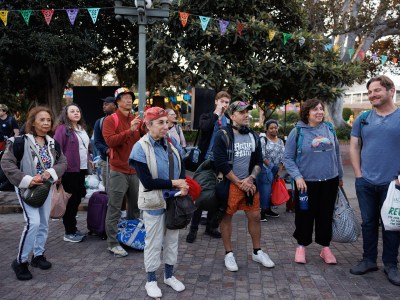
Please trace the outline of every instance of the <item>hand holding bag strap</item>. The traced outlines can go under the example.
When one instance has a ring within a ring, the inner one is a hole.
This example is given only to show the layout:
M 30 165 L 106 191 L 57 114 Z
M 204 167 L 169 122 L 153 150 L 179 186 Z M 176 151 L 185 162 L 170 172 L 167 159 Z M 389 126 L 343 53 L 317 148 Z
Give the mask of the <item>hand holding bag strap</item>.
M 172 150 L 170 142 L 167 139 L 166 143 L 167 142 L 168 155 L 169 165 L 169 179 L 172 180 L 174 179 L 174 162 Z

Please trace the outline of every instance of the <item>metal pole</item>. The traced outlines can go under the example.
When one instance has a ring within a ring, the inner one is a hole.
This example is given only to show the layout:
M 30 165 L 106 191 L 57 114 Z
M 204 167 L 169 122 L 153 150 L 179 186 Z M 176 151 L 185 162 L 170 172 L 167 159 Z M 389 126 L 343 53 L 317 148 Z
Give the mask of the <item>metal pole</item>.
M 138 83 L 139 100 L 139 104 L 138 108 L 139 116 L 143 118 L 144 114 L 144 109 L 146 101 L 146 25 L 144 24 L 139 24 L 139 51 L 138 58 L 139 62 L 138 77 L 139 78 Z

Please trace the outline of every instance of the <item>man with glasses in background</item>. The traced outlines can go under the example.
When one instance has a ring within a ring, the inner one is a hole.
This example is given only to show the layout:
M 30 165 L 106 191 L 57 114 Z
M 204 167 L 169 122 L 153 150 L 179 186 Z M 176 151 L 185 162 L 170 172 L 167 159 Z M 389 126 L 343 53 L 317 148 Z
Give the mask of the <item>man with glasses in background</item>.
M 260 203 L 259 194 L 256 189 L 255 180 L 261 169 L 263 163 L 261 145 L 258 137 L 249 127 L 249 111 L 253 106 L 243 101 L 238 101 L 231 103 L 227 111 L 232 122 L 218 132 L 216 135 L 213 148 L 213 153 L 218 182 L 216 190 L 217 197 L 220 203 L 220 212 L 223 216 L 220 225 L 223 243 L 225 250 L 225 266 L 230 272 L 238 271 L 238 266 L 235 260 L 231 239 L 232 229 L 232 217 L 239 210 L 244 210 L 248 221 L 248 230 L 252 240 L 253 246 L 252 260 L 257 262 L 268 268 L 274 267 L 275 265 L 268 255 L 261 250 L 261 246 Z
M 10 137 L 19 135 L 19 127 L 17 122 L 14 117 L 10 116 L 7 114 L 9 110 L 7 105 L 3 104 L 0 104 L 0 151 L 1 151 L 5 150 L 6 142 L 6 140 Z

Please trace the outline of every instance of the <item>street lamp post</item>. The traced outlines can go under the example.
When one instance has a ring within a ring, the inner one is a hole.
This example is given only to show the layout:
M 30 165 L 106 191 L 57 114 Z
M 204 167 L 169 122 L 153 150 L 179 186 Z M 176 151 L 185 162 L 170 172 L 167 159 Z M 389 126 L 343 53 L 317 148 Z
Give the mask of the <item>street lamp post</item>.
M 115 4 L 114 11 L 117 20 L 128 19 L 132 24 L 137 22 L 139 31 L 139 45 L 138 62 L 139 60 L 138 79 L 139 105 L 139 114 L 142 118 L 144 114 L 144 106 L 146 102 L 146 26 L 149 24 L 153 24 L 157 21 L 162 21 L 167 22 L 169 17 L 169 10 L 172 0 L 160 0 L 161 8 L 151 8 L 152 4 L 152 0 L 135 0 L 135 7 L 123 6 L 121 1 L 114 1 Z

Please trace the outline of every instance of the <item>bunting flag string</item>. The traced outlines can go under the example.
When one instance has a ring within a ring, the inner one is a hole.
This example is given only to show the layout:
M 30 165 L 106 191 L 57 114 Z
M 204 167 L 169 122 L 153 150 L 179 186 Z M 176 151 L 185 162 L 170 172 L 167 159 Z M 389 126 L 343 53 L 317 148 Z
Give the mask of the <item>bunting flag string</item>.
M 210 17 L 200 16 L 199 17 L 203 31 L 206 31 L 208 24 L 210 20 Z
M 3 22 L 6 27 L 7 25 L 8 11 L 6 10 L 0 10 L 0 17 Z
M 32 10 L 20 10 L 20 12 L 27 26 L 29 26 L 29 22 L 31 14 L 32 14 Z
M 85 9 L 87 10 L 94 25 L 97 22 L 100 9 L 104 10 L 105 9 L 113 10 L 115 7 L 103 7 L 99 8 L 78 8 L 60 9 L 14 10 L 0 10 L 0 18 L 5 26 L 7 26 L 9 12 L 17 12 L 22 16 L 27 26 L 29 26 L 30 18 L 33 12 L 41 12 L 48 26 L 50 25 L 55 11 L 65 11 L 72 26 L 73 26 L 80 10 Z M 195 16 L 199 17 L 200 23 L 203 31 L 206 31 L 209 25 L 211 20 L 217 20 L 219 25 L 219 30 L 221 35 L 225 35 L 230 24 L 236 24 L 236 33 L 241 36 L 244 34 L 243 29 L 248 26 L 248 33 L 260 34 L 263 31 L 268 33 L 269 42 L 272 42 L 278 31 L 273 29 L 265 28 L 265 25 L 253 28 L 246 24 L 239 21 L 233 22 L 227 20 L 217 19 L 205 16 L 200 16 L 186 12 L 170 10 L 171 13 L 178 13 L 183 27 L 186 27 L 188 20 L 190 16 Z M 305 44 L 306 40 L 301 34 L 293 33 L 280 32 L 283 37 L 283 44 L 286 45 L 291 38 L 297 41 L 301 48 Z M 374 63 L 379 62 L 383 65 L 389 60 L 389 56 L 383 54 L 379 56 L 377 53 L 373 53 L 370 58 Z M 341 46 L 337 44 L 328 43 L 323 46 L 327 52 L 333 49 L 334 52 L 338 52 Z M 365 50 L 360 50 L 357 56 L 359 59 L 364 60 L 366 56 Z M 355 51 L 354 47 L 347 50 L 349 57 L 353 58 Z M 322 35 L 311 37 L 313 41 L 319 40 L 320 41 L 324 39 Z M 392 57 L 391 62 L 395 65 L 399 61 L 397 57 Z
M 53 15 L 54 13 L 54 9 L 49 9 L 47 10 L 41 10 L 47 24 L 49 26 Z
M 78 7 L 73 9 L 66 9 L 67 14 L 70 22 L 72 26 L 74 25 L 77 15 L 79 11 Z
M 219 20 L 219 24 L 221 35 L 224 35 L 226 32 L 229 25 L 229 21 L 223 20 Z
M 98 16 L 100 8 L 87 8 L 87 12 L 88 11 L 94 25 L 96 23 Z

